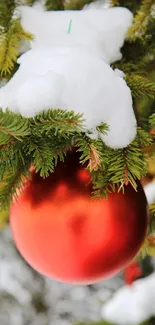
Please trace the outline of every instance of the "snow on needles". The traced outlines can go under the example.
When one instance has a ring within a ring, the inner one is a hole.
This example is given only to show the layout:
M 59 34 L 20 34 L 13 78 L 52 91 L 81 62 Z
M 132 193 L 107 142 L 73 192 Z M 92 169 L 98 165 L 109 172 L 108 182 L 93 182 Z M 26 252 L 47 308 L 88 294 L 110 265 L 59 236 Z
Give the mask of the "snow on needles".
M 44 110 L 57 108 L 69 110 L 73 110 L 77 113 L 83 113 L 85 120 L 85 130 L 92 130 L 94 138 L 98 136 L 96 126 L 105 121 L 109 126 L 108 135 L 102 135 L 103 140 L 109 147 L 118 148 L 126 147 L 134 138 L 136 134 L 136 121 L 133 110 L 131 92 L 123 78 L 123 74 L 114 71 L 110 66 L 111 63 L 121 58 L 120 48 L 122 47 L 127 29 L 132 24 L 132 14 L 127 8 L 114 8 L 102 9 L 90 8 L 80 11 L 56 11 L 47 12 L 31 7 L 23 6 L 21 9 L 22 25 L 25 29 L 33 34 L 35 38 L 31 43 L 31 49 L 22 55 L 18 60 L 20 66 L 18 70 L 7 84 L 0 89 L 0 105 L 4 112 L 7 107 L 14 112 L 20 112 L 22 116 L 31 117 Z

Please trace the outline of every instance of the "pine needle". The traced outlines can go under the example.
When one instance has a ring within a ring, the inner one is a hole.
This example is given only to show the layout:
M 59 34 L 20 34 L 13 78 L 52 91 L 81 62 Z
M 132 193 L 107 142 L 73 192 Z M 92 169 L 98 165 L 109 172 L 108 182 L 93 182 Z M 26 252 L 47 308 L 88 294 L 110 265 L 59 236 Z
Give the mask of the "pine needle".
M 45 0 L 45 6 L 46 10 L 63 10 L 64 8 L 64 4 L 62 0 Z
M 70 1 L 66 1 L 64 4 L 65 10 L 79 10 L 83 9 L 84 6 L 88 4 L 93 2 L 93 0 L 68 0 Z
M 101 160 L 99 152 L 97 151 L 93 144 L 90 144 L 90 156 L 89 160 L 88 167 L 91 173 L 94 169 L 94 171 L 98 170 L 101 164 Z
M 9 169 L 5 175 L 3 181 L 2 183 L 1 181 L 0 192 L 0 211 L 2 211 L 8 208 L 13 200 L 15 200 L 18 196 L 19 192 L 21 192 L 26 182 L 28 177 L 30 177 L 29 170 L 29 168 L 27 168 L 31 166 L 24 166 L 21 161 L 20 161 L 16 169 L 17 170 L 11 169 Z
M 24 137 L 30 134 L 30 125 L 28 119 L 24 118 L 22 118 L 20 114 L 15 114 L 10 111 L 6 110 L 5 114 L 0 108 L 0 145 L 3 145 L 8 143 L 14 139 L 14 138 L 20 141 L 22 141 L 23 137 Z
M 155 128 L 155 113 L 153 113 L 149 119 L 150 125 L 152 128 Z
M 10 23 L 10 25 L 8 31 L 2 35 L 1 34 L 0 43 L 0 67 L 1 75 L 4 76 L 7 74 L 10 74 L 13 69 L 19 53 L 19 49 L 21 40 L 25 39 L 28 40 L 32 40 L 33 36 L 29 33 L 24 31 L 21 25 L 20 24 L 18 19 L 13 19 Z
M 148 78 L 142 76 L 131 74 L 133 75 L 127 75 L 126 74 L 125 79 L 128 85 L 132 92 L 132 94 L 134 98 L 140 98 L 143 96 L 144 96 L 149 99 L 155 99 L 155 82 L 151 82 Z
M 140 8 L 134 18 L 133 24 L 132 25 L 129 29 L 127 33 L 127 40 L 131 41 L 129 42 L 135 42 L 137 38 L 142 39 L 143 39 L 147 30 L 150 20 L 152 20 L 152 12 L 153 4 L 155 3 L 154 0 L 143 0 Z
M 121 3 L 117 0 L 110 0 L 110 7 L 119 6 L 120 4 Z

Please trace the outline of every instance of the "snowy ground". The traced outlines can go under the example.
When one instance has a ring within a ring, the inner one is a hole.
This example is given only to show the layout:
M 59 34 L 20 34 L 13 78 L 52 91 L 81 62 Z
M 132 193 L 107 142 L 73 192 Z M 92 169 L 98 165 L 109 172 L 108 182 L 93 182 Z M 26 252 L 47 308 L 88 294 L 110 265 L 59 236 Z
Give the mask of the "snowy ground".
M 137 281 L 132 288 L 125 287 L 123 282 L 121 276 L 117 277 L 113 279 L 89 286 L 75 286 L 63 284 L 42 277 L 35 272 L 23 261 L 14 247 L 9 229 L 0 232 L 0 325 L 72 325 L 78 321 L 99 321 L 102 317 L 119 325 L 137 325 L 137 321 L 141 321 L 146 319 L 155 313 L 155 276 L 154 274 L 143 280 Z
M 71 325 L 78 321 L 96 321 L 101 319 L 101 309 L 104 301 L 108 300 L 119 287 L 123 285 L 123 282 L 120 277 L 112 280 L 89 286 L 73 286 L 59 283 L 42 277 L 36 273 L 23 261 L 14 247 L 9 229 L 6 229 L 2 232 L 0 232 L 0 325 Z

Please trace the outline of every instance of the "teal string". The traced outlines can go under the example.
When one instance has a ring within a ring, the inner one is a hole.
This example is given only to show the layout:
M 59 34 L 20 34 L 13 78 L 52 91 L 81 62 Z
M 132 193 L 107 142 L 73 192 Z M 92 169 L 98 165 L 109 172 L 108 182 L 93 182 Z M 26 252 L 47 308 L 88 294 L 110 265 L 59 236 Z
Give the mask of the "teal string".
M 70 33 L 72 24 L 72 20 L 70 20 L 68 30 L 68 35 Z

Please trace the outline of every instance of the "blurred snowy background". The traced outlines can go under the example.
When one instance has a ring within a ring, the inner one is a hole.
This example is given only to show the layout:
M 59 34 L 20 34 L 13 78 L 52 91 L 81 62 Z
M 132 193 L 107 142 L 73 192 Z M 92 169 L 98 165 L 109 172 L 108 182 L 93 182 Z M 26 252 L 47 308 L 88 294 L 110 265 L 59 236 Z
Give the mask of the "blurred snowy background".
M 143 279 L 137 280 L 131 287 L 125 286 L 122 275 L 116 277 L 99 283 L 87 286 L 74 286 L 60 283 L 48 279 L 41 276 L 30 268 L 20 256 L 15 247 L 12 238 L 9 228 L 5 228 L 0 234 L 0 325 L 72 325 L 81 322 L 81 324 L 92 323 L 98 324 L 103 319 L 108 321 L 100 324 L 110 324 L 109 323 L 121 325 L 136 325 L 150 318 L 153 319 L 148 324 L 154 325 L 155 321 L 152 317 L 155 316 L 155 275 L 153 272 L 153 262 L 148 261 L 144 262 L 144 267 L 145 275 L 152 273 Z

